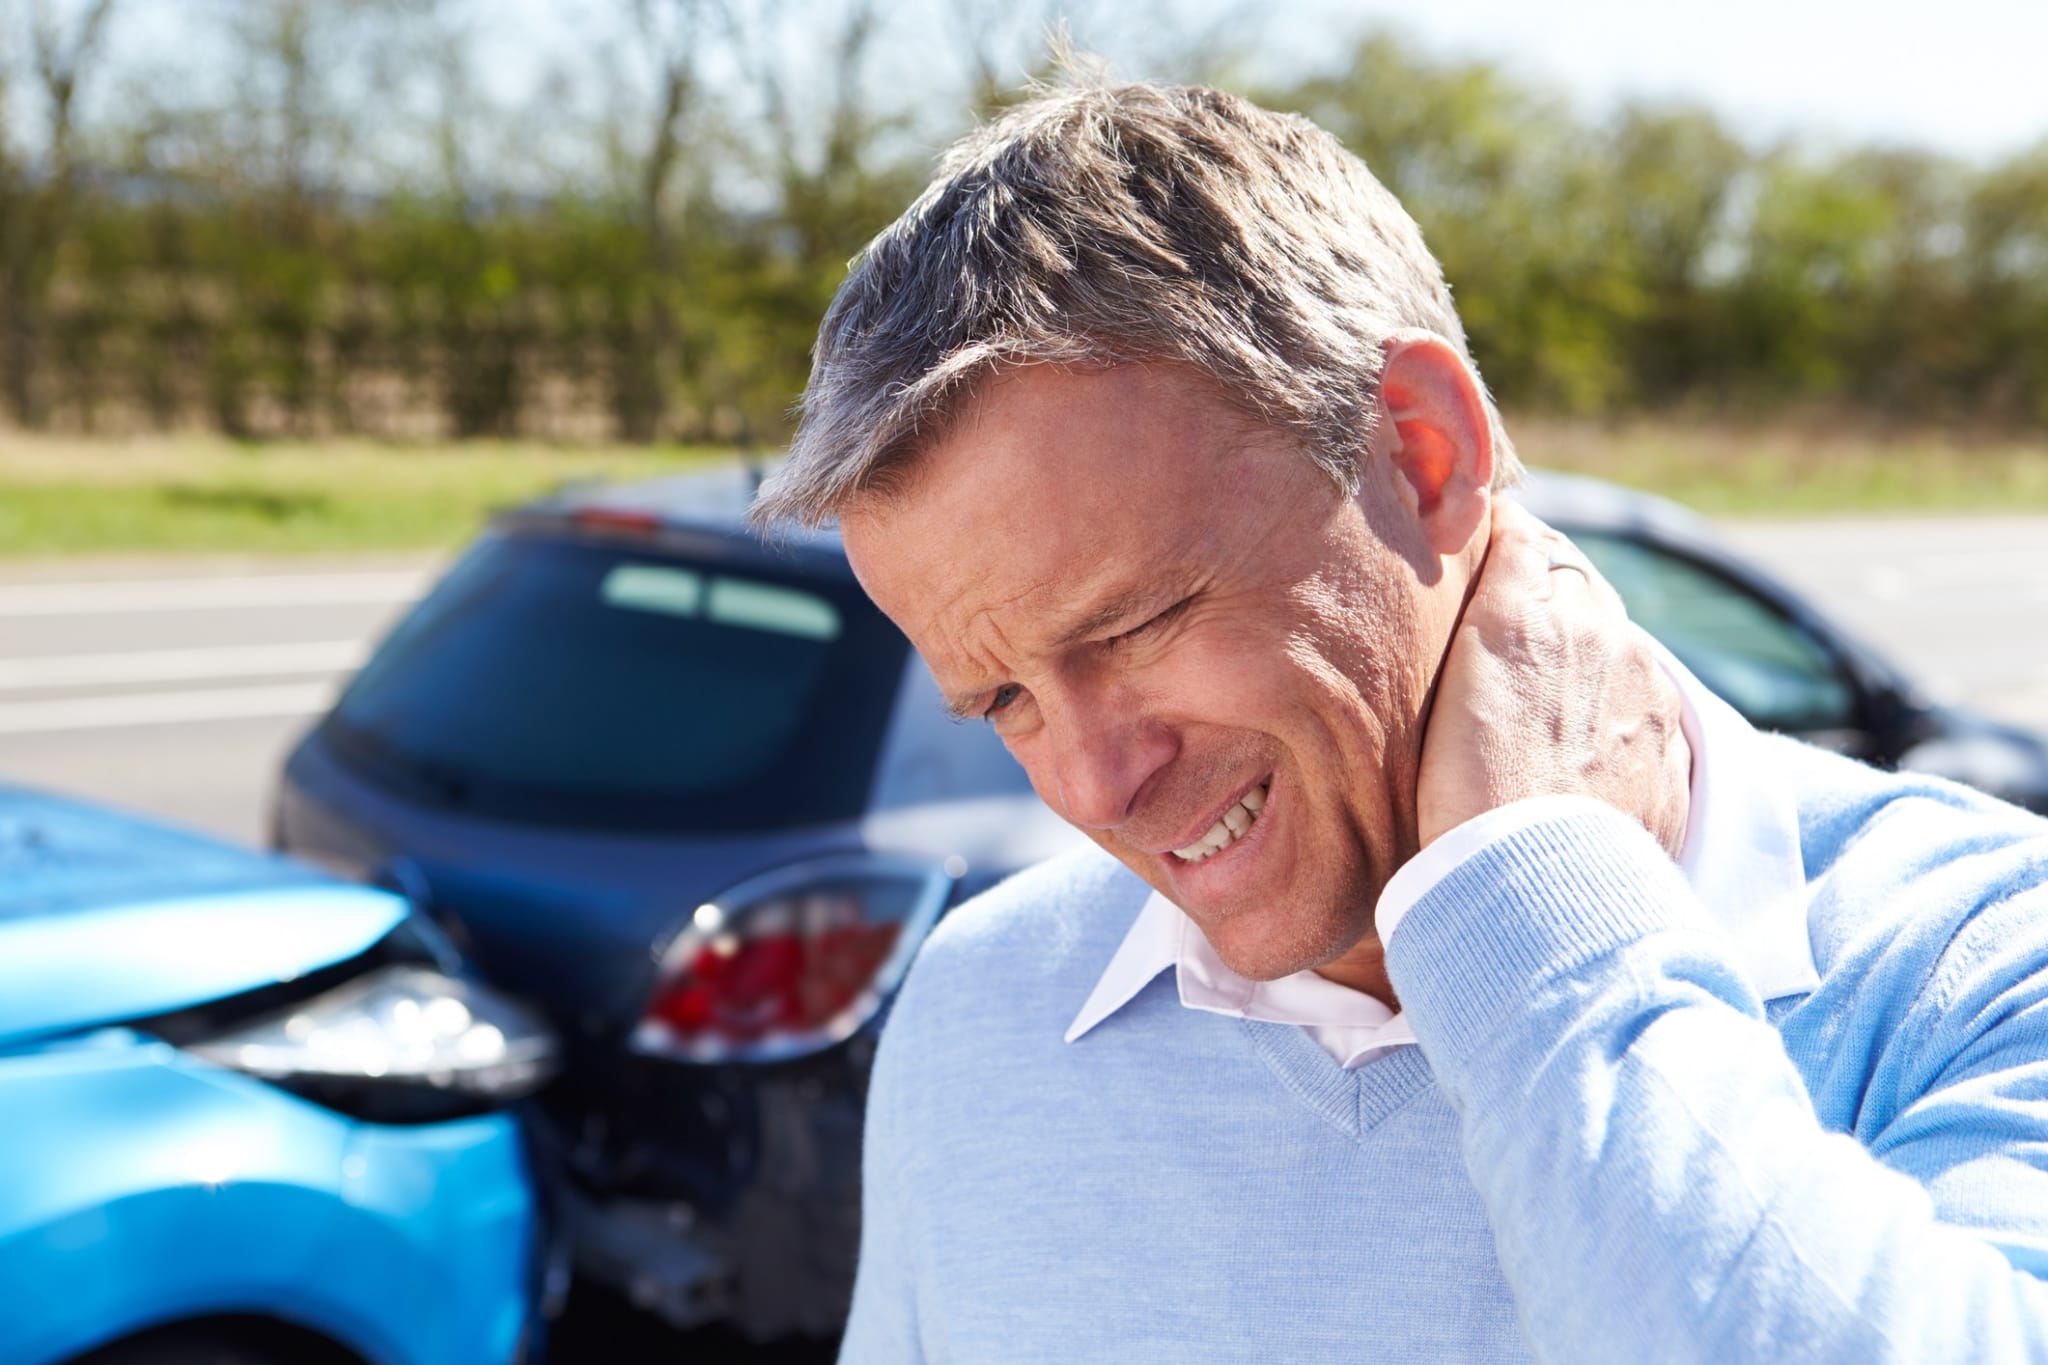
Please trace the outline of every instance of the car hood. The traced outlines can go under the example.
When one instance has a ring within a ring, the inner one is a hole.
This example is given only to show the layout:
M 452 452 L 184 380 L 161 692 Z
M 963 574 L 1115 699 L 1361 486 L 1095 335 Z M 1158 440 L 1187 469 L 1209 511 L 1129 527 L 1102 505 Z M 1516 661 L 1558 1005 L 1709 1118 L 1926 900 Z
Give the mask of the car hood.
M 389 893 L 351 886 L 296 863 L 63 798 L 0 786 L 0 1041 L 55 1034 L 180 1009 L 283 981 L 365 952 L 406 917 L 408 905 Z

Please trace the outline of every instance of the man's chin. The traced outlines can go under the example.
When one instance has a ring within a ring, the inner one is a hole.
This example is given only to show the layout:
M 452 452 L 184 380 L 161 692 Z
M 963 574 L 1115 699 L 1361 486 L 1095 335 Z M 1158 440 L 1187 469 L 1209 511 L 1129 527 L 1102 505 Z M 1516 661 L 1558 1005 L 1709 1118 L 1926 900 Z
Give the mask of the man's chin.
M 1134 854 L 1094 831 L 1087 831 L 1103 847 L 1181 911 L 1198 927 L 1220 960 L 1235 973 L 1251 981 L 1268 981 L 1323 967 L 1352 955 L 1369 941 L 1376 946 L 1371 915 L 1354 924 L 1335 914 L 1318 919 L 1289 922 L 1274 913 L 1273 904 L 1300 903 L 1303 897 L 1278 894 L 1256 905 L 1218 912 L 1214 907 L 1193 908 L 1182 902 L 1173 886 L 1167 884 L 1151 854 Z M 1363 902 L 1372 905 L 1376 895 Z
M 1221 961 L 1234 972 L 1250 981 L 1269 981 L 1320 968 L 1346 957 L 1371 935 L 1370 924 L 1354 928 L 1334 924 L 1308 925 L 1275 924 L 1266 916 L 1238 916 L 1219 923 L 1206 923 L 1201 916 L 1190 914 Z

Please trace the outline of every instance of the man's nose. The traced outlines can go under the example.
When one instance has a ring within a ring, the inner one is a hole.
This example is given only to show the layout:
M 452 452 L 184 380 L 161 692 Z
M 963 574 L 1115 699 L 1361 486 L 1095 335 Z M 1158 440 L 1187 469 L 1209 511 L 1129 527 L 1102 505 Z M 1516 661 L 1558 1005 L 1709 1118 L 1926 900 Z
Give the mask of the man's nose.
M 1071 697 L 1049 724 L 1056 809 L 1072 824 L 1091 829 L 1114 829 L 1130 817 L 1136 797 L 1150 777 L 1173 758 L 1176 743 L 1169 728 L 1144 714 L 1144 709 L 1120 703 L 1113 697 Z

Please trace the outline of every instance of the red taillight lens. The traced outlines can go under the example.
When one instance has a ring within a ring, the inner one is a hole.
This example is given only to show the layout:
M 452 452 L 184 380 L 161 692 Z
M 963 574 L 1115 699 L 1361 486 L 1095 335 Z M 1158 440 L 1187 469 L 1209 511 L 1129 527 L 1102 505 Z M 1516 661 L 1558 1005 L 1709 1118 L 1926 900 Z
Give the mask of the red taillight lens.
M 599 506 L 582 507 L 572 514 L 571 519 L 578 526 L 596 530 L 642 534 L 653 534 L 664 526 L 661 517 L 654 513 L 634 509 Z
M 813 937 L 779 934 L 707 944 L 693 954 L 687 970 L 658 991 L 648 1011 L 683 1039 L 713 1035 L 734 1042 L 753 1042 L 776 1030 L 819 1030 L 854 1006 L 889 957 L 902 931 L 899 923 L 836 927 Z
M 872 1015 L 903 969 L 908 949 L 920 941 L 950 892 L 952 876 L 905 860 L 840 857 L 758 878 L 699 910 L 664 955 L 659 981 L 633 1040 L 638 1049 L 699 1060 L 764 1059 L 810 1052 L 845 1037 Z

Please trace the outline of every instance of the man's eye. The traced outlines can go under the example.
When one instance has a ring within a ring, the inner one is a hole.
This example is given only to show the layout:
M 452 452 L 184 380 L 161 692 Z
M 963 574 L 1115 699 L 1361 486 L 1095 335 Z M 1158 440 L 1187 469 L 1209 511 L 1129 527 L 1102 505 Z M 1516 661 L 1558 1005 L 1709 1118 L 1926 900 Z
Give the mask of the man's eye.
M 1022 689 L 1019 684 L 1005 684 L 997 689 L 984 713 L 984 718 L 991 718 L 1000 711 L 1007 708 L 1021 695 Z
M 1195 600 L 1191 597 L 1175 603 L 1141 624 L 1115 637 L 1109 642 L 1113 645 L 1136 641 L 1169 623 L 1184 611 Z

